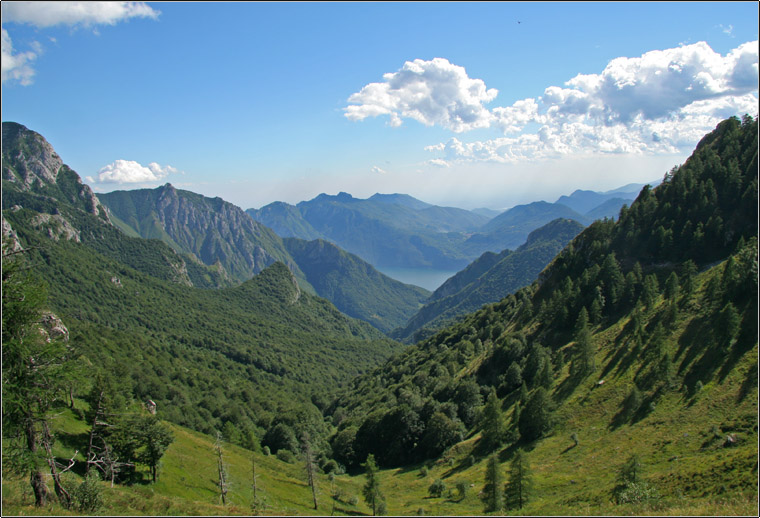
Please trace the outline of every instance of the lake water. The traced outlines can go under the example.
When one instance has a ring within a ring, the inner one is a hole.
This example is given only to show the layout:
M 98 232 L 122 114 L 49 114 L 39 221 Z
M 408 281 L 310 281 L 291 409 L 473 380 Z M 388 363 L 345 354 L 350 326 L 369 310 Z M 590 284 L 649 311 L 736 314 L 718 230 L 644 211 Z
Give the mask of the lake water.
M 376 268 L 383 273 L 383 274 L 407 284 L 412 284 L 433 291 L 441 285 L 449 278 L 459 272 L 456 271 L 430 269 L 428 268 Z

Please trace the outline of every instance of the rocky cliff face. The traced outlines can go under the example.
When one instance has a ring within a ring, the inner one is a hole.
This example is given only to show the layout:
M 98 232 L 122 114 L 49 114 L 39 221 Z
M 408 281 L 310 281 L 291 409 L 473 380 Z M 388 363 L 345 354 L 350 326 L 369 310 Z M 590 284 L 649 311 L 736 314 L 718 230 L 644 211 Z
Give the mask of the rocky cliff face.
M 105 220 L 109 220 L 107 213 L 89 186 L 83 184 L 80 177 L 64 163 L 44 137 L 20 124 L 12 122 L 2 122 L 2 170 L 3 188 L 44 195 L 63 200 L 80 209 L 100 217 Z
M 191 192 L 177 189 L 169 183 L 158 188 L 115 192 L 99 195 L 102 202 L 117 217 L 132 228 L 142 237 L 162 239 L 179 251 L 192 254 L 207 265 L 221 265 L 231 278 L 241 281 L 251 278 L 276 261 L 282 261 L 297 272 L 297 267 L 285 249 L 281 239 L 270 229 L 255 221 L 238 207 L 219 198 L 210 198 Z

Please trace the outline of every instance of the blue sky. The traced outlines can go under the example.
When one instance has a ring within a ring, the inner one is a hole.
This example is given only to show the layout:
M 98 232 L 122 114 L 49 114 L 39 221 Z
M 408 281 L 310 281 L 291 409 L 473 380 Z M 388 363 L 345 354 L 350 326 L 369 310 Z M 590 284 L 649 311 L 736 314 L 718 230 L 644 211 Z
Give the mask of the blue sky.
M 541 199 L 550 201 L 577 188 L 607 190 L 629 183 L 654 180 L 685 160 L 701 137 L 726 116 L 758 111 L 758 6 L 757 2 L 529 3 L 275 3 L 2 2 L 2 121 L 16 121 L 45 136 L 65 161 L 98 192 L 171 184 L 209 196 L 219 196 L 245 209 L 278 200 L 294 203 L 324 193 L 344 191 L 363 198 L 377 192 L 404 192 L 431 203 L 456 206 L 504 208 Z

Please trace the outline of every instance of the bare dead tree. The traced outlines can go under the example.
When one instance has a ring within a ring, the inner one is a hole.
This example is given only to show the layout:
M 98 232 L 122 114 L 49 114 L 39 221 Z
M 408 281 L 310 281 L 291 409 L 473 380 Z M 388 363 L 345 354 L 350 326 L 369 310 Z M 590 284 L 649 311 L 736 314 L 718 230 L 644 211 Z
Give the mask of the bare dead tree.
M 215 446 L 215 450 L 217 455 L 218 475 L 218 484 L 220 491 L 220 497 L 222 505 L 226 505 L 226 495 L 228 491 L 228 488 L 226 468 L 223 460 L 222 441 L 222 436 L 220 432 L 217 432 Z
M 302 447 L 305 459 L 305 465 L 307 476 L 307 482 L 312 491 L 314 509 L 318 510 L 318 504 L 316 492 L 316 487 L 314 474 L 315 470 L 314 461 L 310 443 L 309 435 L 305 432 L 304 432 L 301 438 L 302 442 Z

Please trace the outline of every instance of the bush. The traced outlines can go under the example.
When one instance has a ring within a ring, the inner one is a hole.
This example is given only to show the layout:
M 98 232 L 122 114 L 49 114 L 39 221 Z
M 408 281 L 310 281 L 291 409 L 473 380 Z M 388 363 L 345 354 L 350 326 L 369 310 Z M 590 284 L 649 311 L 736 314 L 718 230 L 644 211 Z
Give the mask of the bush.
M 270 456 L 271 455 L 271 451 L 269 447 L 268 446 L 264 446 L 262 449 L 262 453 L 266 456 Z
M 90 473 L 81 484 L 78 485 L 71 494 L 72 498 L 72 502 L 80 512 L 89 513 L 96 511 L 101 508 L 103 504 L 99 482 L 99 476 L 95 473 Z
M 460 500 L 464 499 L 466 497 L 467 489 L 468 485 L 467 485 L 466 481 L 461 480 L 457 482 L 456 486 L 458 494 Z
M 621 488 L 617 495 L 617 502 L 620 504 L 634 504 L 638 505 L 653 502 L 659 498 L 656 489 L 645 482 L 640 482 L 636 483 L 632 482 L 627 482 L 623 488 Z
M 441 497 L 446 488 L 445 483 L 441 479 L 437 479 L 429 486 L 428 491 L 429 495 L 436 497 Z
M 296 462 L 296 458 L 294 454 L 289 450 L 283 449 L 277 450 L 276 457 L 280 460 L 289 464 L 293 464 Z
M 353 506 L 355 506 L 358 504 L 359 500 L 357 496 L 356 495 L 352 495 L 348 500 L 348 503 Z

